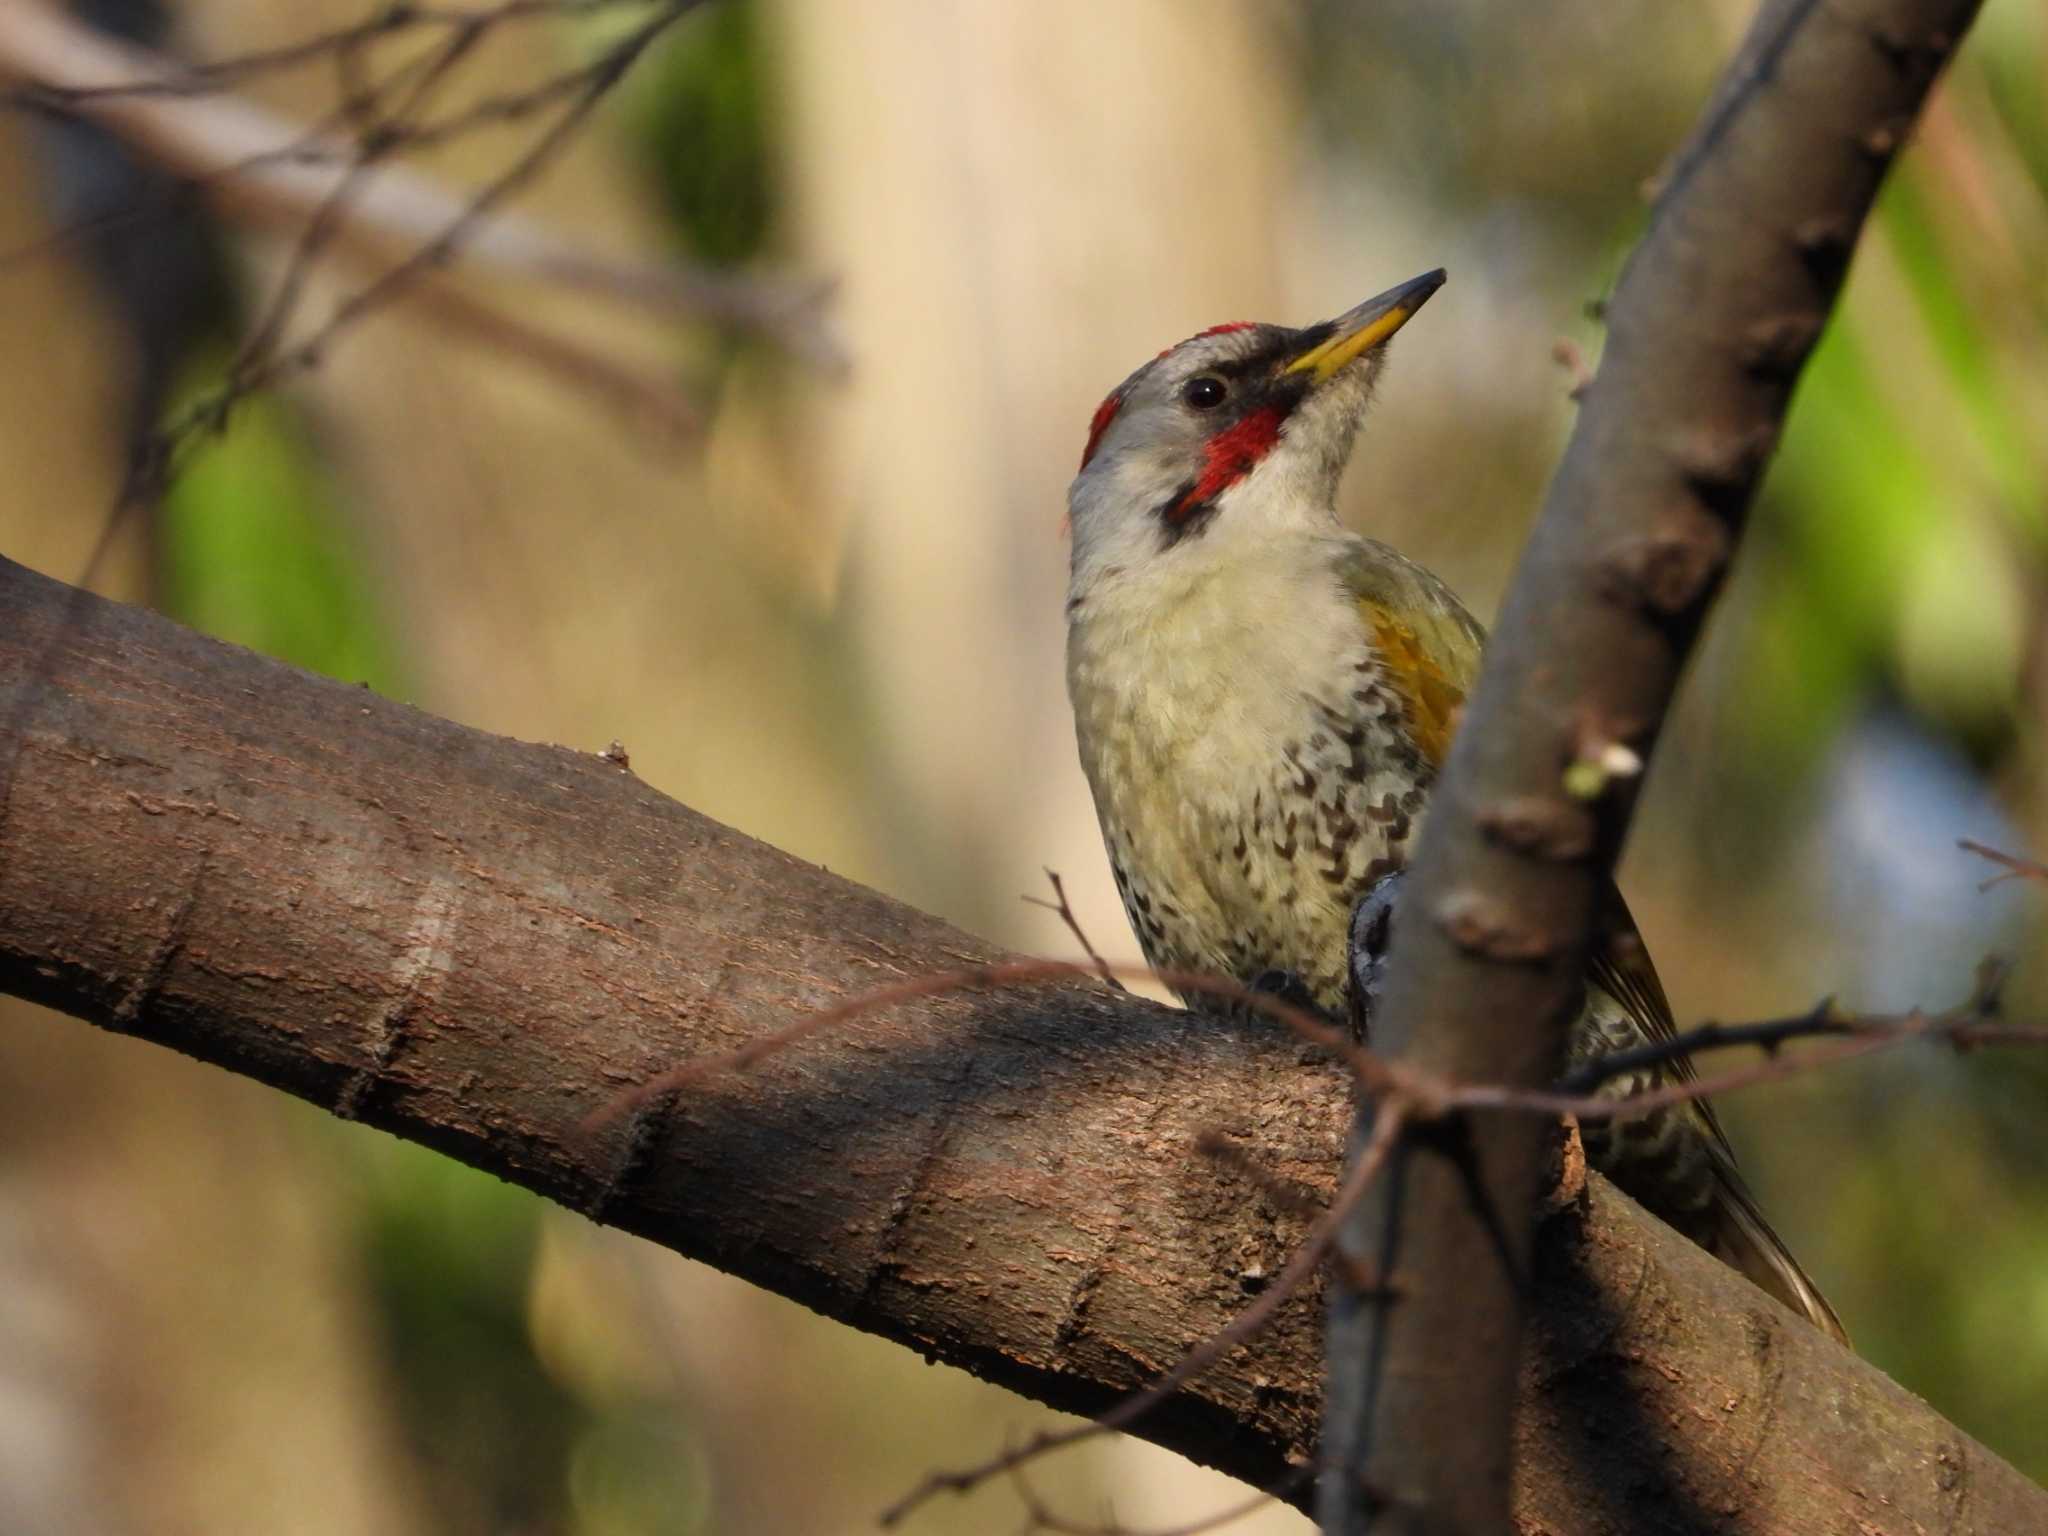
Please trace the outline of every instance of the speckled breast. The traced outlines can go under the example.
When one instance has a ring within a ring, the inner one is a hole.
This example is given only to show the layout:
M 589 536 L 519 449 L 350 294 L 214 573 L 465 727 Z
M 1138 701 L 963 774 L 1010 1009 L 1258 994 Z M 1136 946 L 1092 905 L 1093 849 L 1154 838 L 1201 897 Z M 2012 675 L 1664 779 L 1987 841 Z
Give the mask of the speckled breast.
M 1363 646 L 1338 661 L 1333 687 L 1280 689 L 1252 712 L 1222 710 L 1199 737 L 1161 753 L 1125 720 L 1082 748 L 1090 773 L 1119 890 L 1148 960 L 1161 970 L 1217 974 L 1247 983 L 1277 970 L 1298 979 L 1319 1007 L 1341 1018 L 1347 984 L 1346 946 L 1351 906 L 1367 887 L 1402 861 L 1426 799 L 1430 770 L 1407 735 L 1398 698 L 1381 683 L 1374 654 Z M 1227 1006 L 1215 997 L 1180 987 L 1191 1007 Z

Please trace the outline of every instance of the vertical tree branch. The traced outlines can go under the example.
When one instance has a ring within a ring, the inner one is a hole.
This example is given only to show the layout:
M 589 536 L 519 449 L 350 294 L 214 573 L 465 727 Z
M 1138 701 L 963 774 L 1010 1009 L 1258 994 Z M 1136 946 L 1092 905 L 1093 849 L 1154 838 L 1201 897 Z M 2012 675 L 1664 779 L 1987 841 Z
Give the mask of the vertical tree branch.
M 1971 0 L 1768 0 L 1663 186 L 1649 233 L 1628 264 L 1611 304 L 1607 351 L 1510 592 L 1408 880 L 1375 1026 L 1376 1042 L 1450 1078 L 1535 1086 L 1555 1076 L 1594 927 L 1594 895 L 1622 843 L 1637 780 L 1773 446 L 1798 372 L 1821 330 L 1882 175 L 1977 5 Z M 1501 1533 L 1509 1528 L 1511 1414 L 1545 1126 L 1492 1114 L 1438 1125 L 1341 1233 L 1327 1338 L 1331 1364 L 1320 1513 L 1329 1536 L 1365 1531 Z M 1574 835 L 1509 839 L 1489 827 L 1554 827 Z

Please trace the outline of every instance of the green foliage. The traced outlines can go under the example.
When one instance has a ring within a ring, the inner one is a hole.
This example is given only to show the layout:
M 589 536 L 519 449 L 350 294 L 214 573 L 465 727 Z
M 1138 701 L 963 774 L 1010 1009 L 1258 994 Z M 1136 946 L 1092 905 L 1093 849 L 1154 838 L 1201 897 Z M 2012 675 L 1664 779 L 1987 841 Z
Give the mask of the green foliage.
M 380 623 L 375 590 L 298 410 L 289 400 L 265 394 L 240 402 L 224 434 L 198 443 L 157 509 L 158 585 L 164 610 L 198 629 L 339 679 L 360 681 L 389 692 L 397 682 L 397 668 Z
M 634 1407 L 597 1420 L 579 1440 L 569 1466 L 570 1493 L 581 1536 L 684 1536 L 703 1527 L 709 1515 L 709 1473 L 703 1458 L 702 1442 L 690 1425 L 676 1416 Z
M 775 197 L 769 125 L 769 84 L 758 17 L 750 4 L 732 3 L 709 8 L 682 25 L 629 83 L 628 114 L 634 148 L 653 179 L 665 210 L 696 259 L 714 266 L 737 266 L 760 255 L 769 240 Z
M 1810 362 L 1759 521 L 1772 576 L 1754 622 L 1744 713 L 1756 728 L 1757 763 L 1768 773 L 1811 762 L 1847 710 L 1872 692 L 1894 695 L 1985 764 L 2014 746 L 2027 581 L 2014 553 L 2038 550 L 2045 479 L 2040 446 L 2017 418 L 1998 355 L 2003 342 L 1962 289 L 1969 275 L 1943 256 L 1921 178 L 1908 173 L 1892 183 L 1868 239 L 1902 280 L 1898 294 L 1856 292 Z
M 375 1173 L 362 1208 L 361 1255 L 376 1327 L 383 1337 L 390 1398 L 438 1515 L 436 1528 L 454 1531 L 561 1528 L 568 1504 L 567 1465 L 583 1415 L 580 1405 L 542 1370 L 528 1337 L 526 1301 L 539 1233 L 539 1203 L 523 1192 L 421 1150 L 391 1145 L 369 1162 Z
M 584 1536 L 686 1536 L 708 1517 L 710 1483 L 699 1434 L 670 1397 L 606 1378 L 601 1361 L 564 1361 L 538 1344 L 535 1288 L 546 1222 L 556 1221 L 539 1198 L 420 1148 L 381 1137 L 368 1145 L 351 1137 L 351 1164 L 364 1175 L 358 1250 L 377 1331 L 381 1335 L 390 1400 L 434 1508 L 434 1529 L 453 1532 L 556 1531 Z M 631 1334 L 631 1317 L 611 1320 L 612 1345 Z M 601 1287 L 573 1300 L 580 1310 L 603 1305 Z M 605 1344 L 587 1340 L 568 1348 L 601 1353 Z

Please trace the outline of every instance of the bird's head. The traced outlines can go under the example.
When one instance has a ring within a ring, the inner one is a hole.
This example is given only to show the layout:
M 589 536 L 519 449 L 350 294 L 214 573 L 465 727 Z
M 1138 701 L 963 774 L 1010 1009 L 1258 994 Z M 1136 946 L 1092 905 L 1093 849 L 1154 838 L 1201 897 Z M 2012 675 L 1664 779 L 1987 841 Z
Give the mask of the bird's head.
M 1229 539 L 1267 536 L 1285 527 L 1326 527 L 1333 516 L 1337 486 L 1385 358 L 1385 343 L 1446 280 L 1439 268 L 1378 295 L 1330 321 L 1300 329 L 1246 322 L 1213 327 L 1163 352 L 1131 375 L 1098 406 L 1069 499 L 1077 586 L 1093 575 L 1130 571 L 1206 542 L 1214 531 Z

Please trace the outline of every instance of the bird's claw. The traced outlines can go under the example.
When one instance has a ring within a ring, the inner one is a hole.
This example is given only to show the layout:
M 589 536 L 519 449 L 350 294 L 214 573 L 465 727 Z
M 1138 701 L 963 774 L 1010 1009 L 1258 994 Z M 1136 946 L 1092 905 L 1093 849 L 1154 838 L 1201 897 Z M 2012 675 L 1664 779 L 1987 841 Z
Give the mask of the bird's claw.
M 1249 991 L 1313 1013 L 1319 1012 L 1312 994 L 1303 978 L 1295 972 L 1276 968 L 1263 971 L 1248 984 Z

